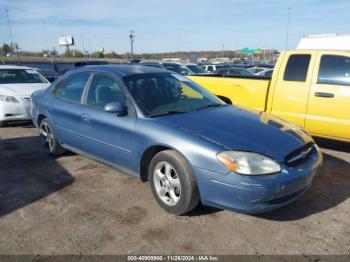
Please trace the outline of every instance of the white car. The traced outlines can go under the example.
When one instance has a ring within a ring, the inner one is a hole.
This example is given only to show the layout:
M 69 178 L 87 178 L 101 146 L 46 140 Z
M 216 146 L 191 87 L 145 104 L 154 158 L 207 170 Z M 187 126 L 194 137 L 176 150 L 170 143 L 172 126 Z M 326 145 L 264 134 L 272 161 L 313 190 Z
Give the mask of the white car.
M 32 93 L 38 90 L 47 88 L 50 84 L 50 82 L 35 70 L 29 67 L 21 66 L 0 65 L 0 127 L 5 125 L 8 122 L 28 120 L 31 120 L 31 97 Z

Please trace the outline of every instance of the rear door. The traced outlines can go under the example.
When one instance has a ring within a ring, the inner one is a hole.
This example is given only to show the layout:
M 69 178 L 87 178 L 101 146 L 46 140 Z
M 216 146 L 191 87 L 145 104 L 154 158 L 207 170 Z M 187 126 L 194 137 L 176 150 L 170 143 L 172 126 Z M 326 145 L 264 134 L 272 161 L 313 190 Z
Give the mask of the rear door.
M 271 113 L 276 116 L 293 122 L 301 126 L 305 126 L 305 120 L 310 86 L 311 84 L 311 79 L 312 71 L 315 60 L 315 51 L 306 52 L 302 51 L 297 51 L 288 56 L 287 54 L 282 62 L 281 67 L 286 70 L 278 75 L 273 96 Z
M 350 140 L 350 69 L 350 52 L 325 52 L 321 51 L 317 57 L 315 70 L 310 93 L 308 109 L 306 121 L 306 129 L 313 134 L 332 138 Z
M 57 85 L 54 89 L 52 98 L 49 104 L 49 119 L 52 123 L 54 127 L 54 130 L 60 142 L 72 147 L 78 148 L 79 150 L 81 143 L 81 138 L 80 134 L 81 130 L 81 118 L 80 113 L 84 107 L 81 103 L 85 87 L 87 84 L 91 74 L 88 72 L 83 72 L 72 75 Z

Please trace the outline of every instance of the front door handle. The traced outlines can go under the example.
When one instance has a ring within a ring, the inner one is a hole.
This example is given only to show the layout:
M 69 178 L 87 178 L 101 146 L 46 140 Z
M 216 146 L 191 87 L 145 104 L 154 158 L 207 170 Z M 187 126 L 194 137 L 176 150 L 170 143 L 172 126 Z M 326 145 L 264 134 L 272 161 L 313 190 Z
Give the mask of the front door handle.
M 90 123 L 91 121 L 90 115 L 86 114 L 82 114 L 81 117 L 81 119 L 85 122 Z
M 320 92 L 316 92 L 315 95 L 316 97 L 329 98 L 333 98 L 335 95 L 332 93 Z

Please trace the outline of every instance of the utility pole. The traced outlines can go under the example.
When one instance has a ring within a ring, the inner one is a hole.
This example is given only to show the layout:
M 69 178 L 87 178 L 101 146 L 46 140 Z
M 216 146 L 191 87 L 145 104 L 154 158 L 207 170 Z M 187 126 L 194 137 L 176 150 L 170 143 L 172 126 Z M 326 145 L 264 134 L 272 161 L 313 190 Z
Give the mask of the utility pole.
M 13 40 L 13 38 L 11 26 L 8 14 L 8 10 L 7 8 L 3 9 L 5 10 L 6 15 L 9 29 L 11 42 L 10 47 L 12 53 L 13 51 L 13 43 L 14 45 Z
M 289 34 L 290 18 L 291 8 L 288 8 L 287 21 L 286 35 L 285 50 L 288 50 L 288 42 Z
M 135 60 L 134 59 L 134 57 L 133 44 L 135 40 L 134 41 L 135 36 L 134 35 L 134 31 L 132 30 L 130 30 L 130 34 L 129 36 L 130 40 L 131 52 L 131 61 Z

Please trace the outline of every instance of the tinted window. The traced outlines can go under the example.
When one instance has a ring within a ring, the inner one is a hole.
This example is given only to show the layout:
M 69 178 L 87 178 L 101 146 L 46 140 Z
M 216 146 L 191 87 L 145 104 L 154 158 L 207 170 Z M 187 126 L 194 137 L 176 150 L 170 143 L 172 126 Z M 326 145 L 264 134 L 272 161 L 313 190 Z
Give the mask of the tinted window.
M 266 77 L 272 77 L 273 71 L 274 70 L 269 70 L 265 72 L 264 75 Z
M 0 69 L 0 84 L 10 84 L 31 83 L 47 83 L 49 82 L 36 71 L 32 69 Z
M 74 75 L 70 77 L 65 81 L 57 86 L 57 88 L 55 88 L 54 94 L 60 97 L 68 100 L 74 102 L 80 102 L 82 94 L 84 90 L 84 88 L 89 78 L 90 74 L 90 73 L 85 72 L 87 73 L 79 73 Z
M 284 80 L 289 81 L 305 81 L 307 76 L 307 73 L 311 56 L 312 55 L 291 55 L 289 58 L 286 68 L 284 76 Z
M 126 98 L 124 94 L 121 90 L 118 84 L 111 78 L 107 76 L 101 75 L 96 75 L 93 80 L 91 84 L 88 96 L 87 102 L 88 104 L 98 108 L 104 108 L 105 105 L 112 102 L 119 102 L 124 105 Z
M 177 73 L 183 75 L 188 75 L 192 73 L 189 69 L 182 65 L 169 63 L 165 63 L 163 64 L 166 69 Z
M 241 74 L 239 69 L 230 69 L 229 71 L 229 75 L 234 76 L 240 76 Z
M 348 57 L 332 55 L 322 55 L 321 60 L 319 74 L 318 79 L 318 83 L 323 84 L 328 84 L 349 85 L 350 83 L 350 58 Z
M 228 70 L 226 69 L 220 69 L 215 71 L 217 72 L 215 73 L 222 74 L 227 74 L 228 72 Z
M 187 66 L 192 72 L 197 73 L 205 73 L 205 71 L 200 67 L 196 65 L 187 65 Z
M 213 66 L 208 66 L 207 69 L 207 71 L 213 71 Z

